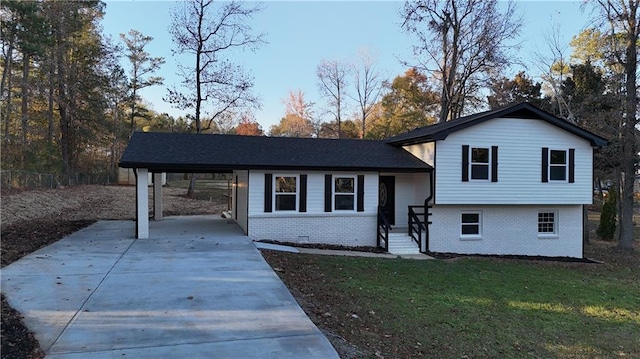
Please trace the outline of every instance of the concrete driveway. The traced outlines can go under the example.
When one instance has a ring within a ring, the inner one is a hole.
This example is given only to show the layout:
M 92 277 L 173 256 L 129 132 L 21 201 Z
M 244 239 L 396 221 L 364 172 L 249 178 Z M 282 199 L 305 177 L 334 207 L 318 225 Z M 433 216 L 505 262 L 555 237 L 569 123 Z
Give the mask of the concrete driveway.
M 133 240 L 135 223 L 131 221 L 101 221 L 1 269 L 2 290 L 11 305 L 24 315 L 24 322 L 35 334 L 48 358 L 289 358 L 339 358 L 326 338 L 308 318 L 253 244 L 234 223 L 209 216 L 168 217 L 160 222 L 151 222 L 150 239 Z

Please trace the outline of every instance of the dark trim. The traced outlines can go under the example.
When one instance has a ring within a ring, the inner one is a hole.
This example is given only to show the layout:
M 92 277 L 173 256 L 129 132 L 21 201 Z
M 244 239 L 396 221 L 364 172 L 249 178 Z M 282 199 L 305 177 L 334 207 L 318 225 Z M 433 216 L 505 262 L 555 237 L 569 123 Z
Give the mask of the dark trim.
M 139 197 L 137 180 L 138 176 L 137 169 L 133 170 L 135 181 L 135 189 L 136 187 L 135 194 L 136 192 L 135 201 L 135 220 L 136 226 L 135 231 L 135 238 L 138 239 L 139 229 L 139 212 L 138 208 L 139 206 L 139 202 L 138 197 Z
M 273 190 L 272 186 L 273 180 L 273 175 L 270 173 L 265 173 L 265 177 L 264 204 L 264 211 L 265 213 L 272 212 L 273 208 L 272 198 L 273 194 Z
M 569 149 L 568 170 L 568 182 L 570 183 L 574 183 L 575 181 L 575 149 Z
M 302 174 L 298 177 L 300 177 L 299 196 L 299 212 L 307 212 L 307 176 L 306 174 Z
M 365 176 L 363 175 L 358 175 L 357 178 L 357 211 L 360 212 L 364 212 L 364 182 Z
M 396 146 L 401 146 L 433 141 L 444 140 L 450 134 L 495 118 L 514 118 L 537 119 L 547 122 L 557 127 L 589 141 L 592 146 L 606 146 L 609 141 L 565 120 L 557 117 L 526 102 L 522 102 L 514 105 L 499 109 L 488 111 L 417 129 L 394 137 L 388 140 L 387 143 Z
M 491 149 L 491 182 L 498 182 L 498 146 L 492 146 Z
M 462 169 L 461 167 L 462 173 L 462 182 L 468 182 L 469 180 L 469 145 L 462 145 Z
M 586 205 L 582 205 L 581 207 L 582 211 L 581 216 L 582 239 L 582 257 L 584 260 L 585 256 L 585 244 L 586 246 L 585 239 L 585 235 L 588 236 L 588 232 L 585 229 L 585 217 Z
M 548 174 L 549 160 L 549 148 L 545 147 L 542 148 L 541 161 L 541 182 L 548 182 L 549 178 Z
M 340 172 L 338 171 L 377 172 L 414 173 L 422 173 L 431 171 L 432 167 L 424 162 L 420 167 L 367 167 L 345 166 L 298 166 L 276 165 L 243 165 L 225 164 L 227 165 L 185 163 L 181 164 L 171 163 L 160 163 L 132 162 L 124 161 L 119 163 L 119 166 L 123 168 L 146 168 L 150 171 L 172 173 L 231 173 L 235 170 L 257 170 L 280 171 L 298 171 L 302 172 L 311 171 Z
M 432 202 L 435 206 L 436 202 L 436 170 L 435 170 L 437 158 L 437 143 L 438 142 L 434 143 L 434 160 L 433 167 L 434 169 L 432 170 L 430 175 L 432 183 L 431 185 L 432 197 Z
M 247 192 L 246 199 L 246 214 L 245 212 L 246 218 L 246 234 L 249 235 L 249 220 L 250 220 L 248 215 L 249 209 L 249 202 L 250 186 L 249 188 L 250 180 L 249 182 L 250 175 L 250 171 L 247 170 L 246 173 L 247 177 L 246 178 L 246 187 L 247 185 L 246 194 Z
M 327 212 L 332 212 L 332 175 L 330 174 L 325 174 L 325 178 L 324 199 L 324 211 Z

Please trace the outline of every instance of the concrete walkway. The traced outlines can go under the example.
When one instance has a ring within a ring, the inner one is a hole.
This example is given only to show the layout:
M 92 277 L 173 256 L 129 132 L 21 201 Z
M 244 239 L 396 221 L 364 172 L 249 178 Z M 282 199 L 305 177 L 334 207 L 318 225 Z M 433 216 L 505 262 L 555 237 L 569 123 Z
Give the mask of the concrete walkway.
M 308 318 L 253 244 L 234 223 L 213 216 L 169 217 L 160 222 L 151 222 L 150 239 L 133 240 L 135 223 L 131 221 L 101 221 L 1 269 L 2 290 L 11 305 L 23 314 L 25 324 L 34 332 L 48 358 L 304 358 L 339 358 L 326 338 Z

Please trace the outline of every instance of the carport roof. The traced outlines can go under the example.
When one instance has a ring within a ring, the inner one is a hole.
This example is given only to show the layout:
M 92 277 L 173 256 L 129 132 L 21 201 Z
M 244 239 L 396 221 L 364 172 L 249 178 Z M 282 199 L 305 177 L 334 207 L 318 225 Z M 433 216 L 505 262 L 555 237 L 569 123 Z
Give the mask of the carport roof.
M 120 166 L 126 168 L 146 168 L 154 172 L 225 172 L 237 169 L 294 170 L 370 171 L 427 172 L 433 168 L 401 148 L 395 147 L 378 140 L 322 139 L 207 134 L 199 134 L 136 132 L 132 136 L 120 160 Z

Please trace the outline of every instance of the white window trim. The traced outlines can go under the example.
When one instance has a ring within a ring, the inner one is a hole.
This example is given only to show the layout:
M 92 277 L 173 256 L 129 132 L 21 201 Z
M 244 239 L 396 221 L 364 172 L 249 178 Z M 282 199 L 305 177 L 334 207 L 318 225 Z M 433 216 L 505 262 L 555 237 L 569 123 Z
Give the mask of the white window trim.
M 356 196 L 358 192 L 357 183 L 357 176 L 353 175 L 335 175 L 335 173 L 332 177 L 332 201 L 333 211 L 342 212 L 355 212 L 357 208 L 357 200 Z M 354 185 L 354 189 L 353 196 L 354 200 L 353 202 L 354 204 L 353 209 L 337 209 L 336 206 L 337 202 L 336 199 L 336 195 L 348 195 L 348 193 L 336 193 L 335 188 L 335 183 L 337 178 L 352 178 Z
M 536 231 L 539 239 L 555 239 L 559 238 L 559 215 L 557 210 L 553 210 L 541 209 L 536 212 Z M 539 217 L 538 219 L 540 213 L 554 213 L 554 233 L 544 232 L 538 232 L 539 221 Z
M 299 210 L 299 200 L 300 180 L 299 175 L 295 174 L 273 174 L 273 181 L 272 186 L 273 190 L 272 196 L 273 212 L 289 213 L 298 212 Z M 283 210 L 277 209 L 276 204 L 276 194 L 282 194 L 286 195 L 293 196 L 293 194 L 287 194 L 276 192 L 276 182 L 278 177 L 295 177 L 296 179 L 295 205 L 295 210 Z
M 548 182 L 553 183 L 568 183 L 569 171 L 569 149 L 548 148 L 548 162 L 547 166 L 548 166 L 547 172 L 548 178 Z M 561 166 L 556 164 L 552 165 L 551 160 L 551 151 L 561 151 L 565 152 L 565 165 L 564 163 L 565 171 L 565 179 L 561 180 L 551 179 L 551 167 L 559 167 Z
M 492 155 L 491 146 L 484 147 L 482 146 L 473 146 L 469 145 L 469 166 L 468 164 L 469 179 L 470 181 L 487 182 L 491 182 L 491 173 Z M 475 164 L 478 165 L 485 165 L 485 163 L 473 162 L 473 149 L 487 149 L 489 158 L 486 164 L 487 168 L 487 179 L 474 179 L 473 176 L 472 166 Z
M 460 214 L 459 231 L 460 229 L 460 240 L 481 240 L 483 233 L 483 218 L 482 211 L 474 211 L 470 210 L 468 211 L 461 211 Z M 462 216 L 464 214 L 478 214 L 478 234 L 462 234 L 462 225 L 463 227 Z

